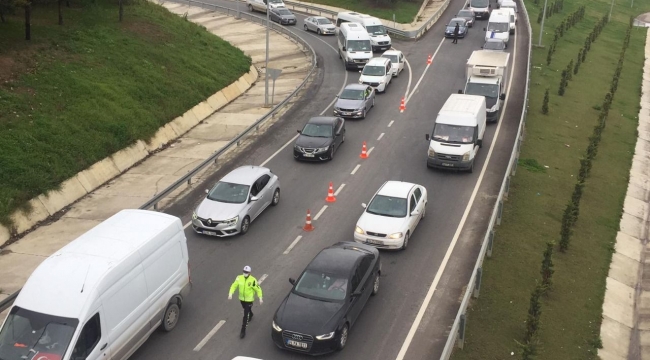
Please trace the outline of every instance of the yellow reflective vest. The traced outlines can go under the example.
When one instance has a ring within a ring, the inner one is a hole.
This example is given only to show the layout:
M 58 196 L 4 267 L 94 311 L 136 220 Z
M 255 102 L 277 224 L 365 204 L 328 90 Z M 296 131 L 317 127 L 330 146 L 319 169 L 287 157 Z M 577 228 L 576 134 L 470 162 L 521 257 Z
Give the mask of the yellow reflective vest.
M 238 275 L 233 283 L 230 288 L 229 295 L 234 294 L 235 290 L 238 290 L 239 298 L 242 301 L 249 302 L 253 302 L 256 293 L 259 299 L 263 297 L 262 290 L 258 283 L 257 279 L 251 275 L 244 277 L 244 275 Z

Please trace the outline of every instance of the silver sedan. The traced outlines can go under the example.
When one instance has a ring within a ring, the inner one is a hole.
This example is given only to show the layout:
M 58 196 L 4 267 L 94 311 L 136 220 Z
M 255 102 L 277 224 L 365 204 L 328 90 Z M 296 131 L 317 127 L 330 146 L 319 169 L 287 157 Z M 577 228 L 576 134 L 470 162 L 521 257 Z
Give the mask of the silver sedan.
M 320 35 L 327 34 L 335 34 L 335 25 L 327 18 L 320 16 L 315 16 L 313 17 L 309 17 L 304 20 L 304 31 L 313 31 Z
M 274 206 L 278 204 L 280 199 L 280 185 L 278 177 L 267 168 L 258 166 L 242 166 L 232 171 L 223 178 L 210 190 L 206 190 L 207 196 L 192 214 L 192 226 L 195 232 L 212 236 L 225 237 L 248 232 L 251 222 L 261 214 L 269 205 Z

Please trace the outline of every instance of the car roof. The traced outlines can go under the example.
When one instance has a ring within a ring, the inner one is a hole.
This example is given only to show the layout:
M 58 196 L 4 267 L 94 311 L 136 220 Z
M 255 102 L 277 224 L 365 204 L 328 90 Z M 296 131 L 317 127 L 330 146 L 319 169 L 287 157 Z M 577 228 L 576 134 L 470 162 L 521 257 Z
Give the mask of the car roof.
M 320 19 L 324 19 L 329 20 L 329 19 L 323 16 L 314 16 L 310 18 L 314 19 L 318 19 L 316 20 Z
M 247 185 L 251 185 L 262 175 L 271 171 L 268 168 L 259 166 L 248 165 L 246 166 L 242 166 L 232 171 L 222 178 L 221 181 L 224 182 L 240 184 Z
M 316 271 L 344 276 L 348 276 L 353 270 L 356 263 L 361 257 L 371 255 L 378 256 L 378 251 L 374 248 L 365 245 L 352 242 L 339 242 L 320 251 L 307 267 L 306 270 Z
M 377 195 L 389 196 L 393 197 L 406 198 L 411 189 L 417 184 L 407 182 L 397 181 L 387 181 L 381 188 L 378 192 Z
M 385 51 L 382 55 L 382 56 L 385 55 L 400 55 L 402 52 L 398 50 L 389 50 Z
M 351 84 L 346 85 L 345 89 L 360 90 L 364 90 L 369 86 L 362 84 L 353 83 Z
M 316 116 L 318 117 L 313 117 L 309 119 L 307 123 L 310 124 L 328 124 L 330 125 L 334 123 L 337 118 L 338 117 L 326 116 Z
M 388 58 L 376 57 L 372 58 L 367 62 L 367 65 L 384 65 L 387 61 L 391 61 Z

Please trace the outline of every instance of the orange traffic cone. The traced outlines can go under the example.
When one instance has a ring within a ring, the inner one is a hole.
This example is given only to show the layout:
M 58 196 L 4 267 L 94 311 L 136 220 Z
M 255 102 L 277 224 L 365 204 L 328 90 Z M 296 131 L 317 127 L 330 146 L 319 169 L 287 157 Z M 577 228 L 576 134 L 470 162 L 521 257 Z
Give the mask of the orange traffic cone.
M 432 64 L 432 56 L 430 55 L 428 55 L 427 63 L 428 65 Z
M 328 195 L 325 200 L 327 201 L 325 202 L 335 202 L 336 200 L 335 195 L 334 197 L 333 185 L 331 181 L 329 184 Z
M 405 101 L 404 97 L 402 97 L 400 107 L 400 113 L 403 113 L 406 109 L 405 105 Z
M 360 158 L 365 159 L 369 158 L 368 157 L 366 143 L 364 140 L 362 147 L 362 151 L 360 155 Z
M 315 229 L 312 224 L 310 210 L 307 210 L 306 222 L 303 228 L 304 231 L 312 231 Z

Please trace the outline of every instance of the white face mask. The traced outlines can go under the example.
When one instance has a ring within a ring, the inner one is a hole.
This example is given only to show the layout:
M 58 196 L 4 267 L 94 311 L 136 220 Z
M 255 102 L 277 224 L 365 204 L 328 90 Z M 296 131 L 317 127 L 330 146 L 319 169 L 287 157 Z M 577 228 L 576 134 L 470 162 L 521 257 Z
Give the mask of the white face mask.
M 249 273 L 243 273 L 244 277 L 248 277 L 249 275 Z

